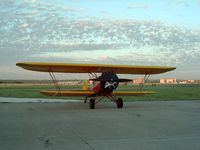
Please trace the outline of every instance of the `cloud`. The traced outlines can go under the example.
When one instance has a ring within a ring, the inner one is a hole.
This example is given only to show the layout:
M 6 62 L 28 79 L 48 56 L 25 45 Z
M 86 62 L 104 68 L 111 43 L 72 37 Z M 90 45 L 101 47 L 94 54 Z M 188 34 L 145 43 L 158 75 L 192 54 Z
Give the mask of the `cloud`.
M 15 64 L 16 61 L 57 61 L 58 57 L 61 62 L 72 61 L 77 62 L 81 61 L 88 62 L 110 63 L 148 65 L 164 65 L 194 66 L 194 64 L 200 63 L 199 57 L 200 57 L 199 49 L 200 45 L 200 31 L 198 30 L 185 28 L 178 26 L 167 25 L 157 20 L 118 19 L 86 18 L 82 18 L 73 14 L 75 12 L 79 12 L 86 11 L 86 9 L 78 8 L 72 8 L 60 6 L 54 7 L 48 4 L 35 2 L 36 3 L 15 5 L 9 4 L 9 10 L 7 5 L 1 6 L 4 8 L 0 10 L 0 34 L 0 48 L 1 54 L 0 58 L 1 64 Z M 80 57 L 83 52 L 94 52 L 92 57 Z M 71 58 L 66 55 L 72 52 L 78 53 L 76 54 L 76 58 Z M 147 8 L 147 6 L 133 6 L 131 8 Z M 102 50 L 105 51 L 95 58 L 95 54 Z M 52 55 L 56 52 L 64 55 Z M 107 51 L 112 52 L 112 54 L 106 53 Z
M 86 8 L 79 8 L 80 11 L 86 11 Z
M 24 24 L 21 26 L 25 27 L 28 27 L 28 24 Z
M 184 3 L 184 0 L 172 0 L 176 3 L 179 4 Z
M 48 44 L 47 48 L 46 45 L 42 46 L 41 49 L 47 49 L 49 45 L 51 45 L 51 47 L 54 47 L 60 50 L 61 51 L 68 51 L 81 50 L 83 51 L 98 50 L 115 49 L 113 48 L 118 49 L 119 49 L 126 45 L 126 43 L 122 44 L 124 43 L 115 43 L 111 44 L 107 43 L 55 43 L 53 44 Z
M 146 5 L 139 5 L 141 6 L 137 5 L 131 5 L 133 6 L 128 6 L 128 9 L 145 9 L 149 7 Z
M 109 57 L 107 55 L 103 54 L 102 55 L 103 59 L 107 59 Z
M 31 3 L 34 3 L 38 0 L 31 0 Z
M 88 10 L 85 8 L 76 8 L 72 7 L 72 8 L 65 6 L 61 6 L 61 7 L 57 9 L 59 9 L 66 12 L 66 11 L 77 12 L 84 12 Z
M 68 21 L 58 15 L 54 16 L 48 14 L 39 19 L 37 17 L 29 18 L 34 14 L 30 13 L 23 13 L 23 15 L 19 13 L 15 16 L 18 21 L 14 23 L 11 16 L 3 17 L 1 24 L 8 24 L 6 29 L 3 25 L 0 29 L 0 31 L 5 34 L 1 36 L 1 48 L 10 51 L 18 53 L 19 50 L 25 54 L 31 54 L 55 51 L 61 52 L 80 51 L 107 50 L 114 50 L 131 48 L 138 49 L 146 46 L 149 47 L 153 47 L 153 51 L 157 53 L 172 52 L 176 55 L 186 51 L 191 52 L 191 56 L 196 51 L 199 45 L 200 41 L 199 31 L 195 31 L 185 28 L 181 28 L 177 26 L 167 26 L 158 21 L 150 20 L 146 21 L 142 20 L 115 20 L 111 19 L 75 20 Z M 18 25 L 22 22 L 27 22 L 21 25 L 25 28 L 19 28 Z M 8 25 L 12 23 L 12 27 Z

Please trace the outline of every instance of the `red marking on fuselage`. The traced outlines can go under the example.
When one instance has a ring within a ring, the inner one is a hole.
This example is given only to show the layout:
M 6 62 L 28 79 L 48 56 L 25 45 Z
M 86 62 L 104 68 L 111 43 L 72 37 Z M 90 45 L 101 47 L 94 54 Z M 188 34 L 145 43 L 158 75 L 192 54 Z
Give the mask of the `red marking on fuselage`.
M 101 82 L 97 81 L 94 81 L 92 84 L 91 89 L 90 87 L 90 91 L 92 91 L 96 93 L 94 94 L 101 96 L 105 96 L 110 94 L 114 91 L 112 90 L 103 89 Z

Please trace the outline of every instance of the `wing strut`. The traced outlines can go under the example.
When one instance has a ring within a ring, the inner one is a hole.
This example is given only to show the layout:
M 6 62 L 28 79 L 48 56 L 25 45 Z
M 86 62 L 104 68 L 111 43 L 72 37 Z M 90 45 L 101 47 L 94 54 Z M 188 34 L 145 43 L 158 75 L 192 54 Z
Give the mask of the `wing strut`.
M 55 76 L 54 73 L 49 71 L 49 75 L 50 75 L 55 86 L 58 91 L 60 91 L 61 90 L 59 86 Z
M 144 79 L 144 83 L 140 84 L 139 89 L 140 92 L 146 82 L 150 76 L 150 74 L 145 74 Z

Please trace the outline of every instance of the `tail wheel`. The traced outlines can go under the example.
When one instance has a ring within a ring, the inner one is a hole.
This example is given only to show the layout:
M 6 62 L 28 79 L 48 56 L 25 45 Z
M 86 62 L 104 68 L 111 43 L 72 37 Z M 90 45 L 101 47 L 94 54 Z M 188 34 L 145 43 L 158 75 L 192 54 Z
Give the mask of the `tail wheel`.
M 89 105 L 90 109 L 94 109 L 95 107 L 95 101 L 92 97 L 89 102 Z
M 118 98 L 117 102 L 117 106 L 118 108 L 122 108 L 123 106 L 123 102 L 122 98 Z

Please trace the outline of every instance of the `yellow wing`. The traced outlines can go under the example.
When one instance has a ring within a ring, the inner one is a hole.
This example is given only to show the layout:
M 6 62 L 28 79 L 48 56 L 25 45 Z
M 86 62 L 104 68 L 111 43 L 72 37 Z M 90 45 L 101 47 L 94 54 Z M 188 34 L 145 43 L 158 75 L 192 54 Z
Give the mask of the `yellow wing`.
M 80 64 L 62 63 L 38 63 L 32 62 L 34 63 L 17 63 L 16 65 L 28 70 L 46 72 L 53 72 L 80 73 L 100 73 L 110 71 L 116 72 L 114 73 L 119 74 L 157 74 L 162 73 L 176 69 L 175 67 L 169 67 L 151 66 L 140 66 L 122 65 L 113 65 L 95 64 Z
M 129 91 L 127 92 L 113 92 L 115 95 L 120 96 L 137 96 L 149 94 L 153 94 L 156 92 L 146 91 Z
M 39 93 L 49 96 L 82 96 L 87 97 L 91 96 L 95 94 L 95 92 L 89 91 L 42 91 Z M 137 96 L 149 94 L 154 94 L 154 92 L 146 91 L 130 91 L 128 92 L 114 92 L 115 95 L 120 96 Z
M 40 93 L 48 96 L 82 96 L 87 97 L 92 95 L 96 93 L 95 92 L 85 91 L 40 91 Z

